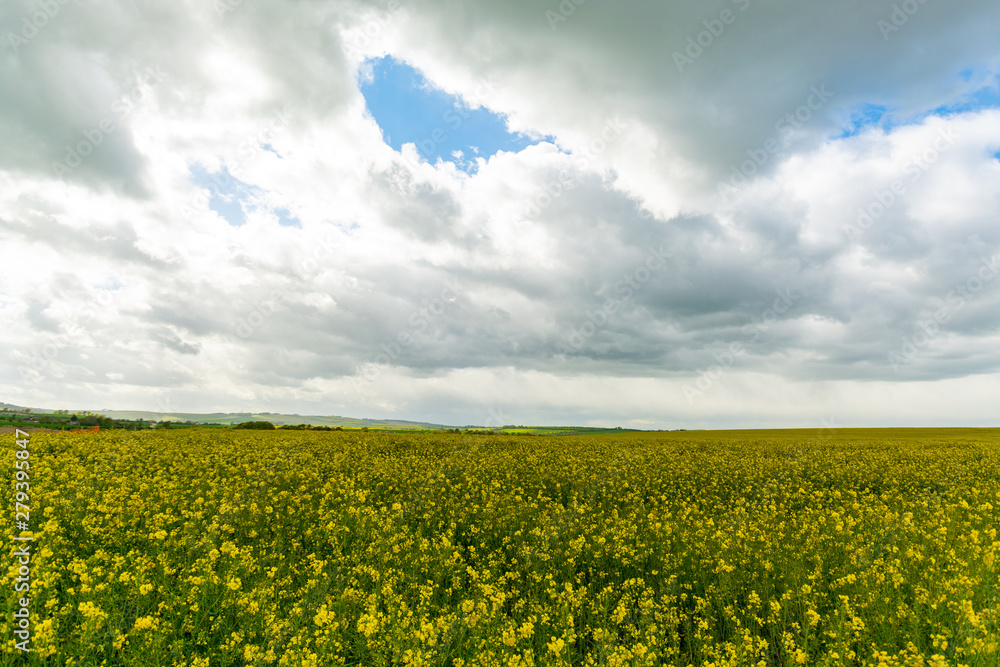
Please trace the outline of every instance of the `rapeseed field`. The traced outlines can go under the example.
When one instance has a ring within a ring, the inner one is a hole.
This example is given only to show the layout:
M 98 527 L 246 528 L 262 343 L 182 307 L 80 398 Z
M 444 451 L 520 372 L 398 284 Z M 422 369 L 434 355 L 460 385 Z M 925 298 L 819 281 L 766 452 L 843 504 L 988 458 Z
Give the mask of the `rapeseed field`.
M 19 563 L 9 553 L 2 568 L 6 607 L 1 664 L 229 667 L 239 665 L 449 665 L 625 665 L 722 666 L 867 665 L 995 667 L 1000 664 L 1000 593 L 997 580 L 1000 491 L 1000 431 L 983 429 L 691 432 L 535 437 L 187 429 L 174 431 L 31 435 L 31 593 L 14 592 Z M 4 541 L 14 546 L 14 436 L 4 434 Z M 31 653 L 15 650 L 14 613 L 21 597 L 30 596 Z

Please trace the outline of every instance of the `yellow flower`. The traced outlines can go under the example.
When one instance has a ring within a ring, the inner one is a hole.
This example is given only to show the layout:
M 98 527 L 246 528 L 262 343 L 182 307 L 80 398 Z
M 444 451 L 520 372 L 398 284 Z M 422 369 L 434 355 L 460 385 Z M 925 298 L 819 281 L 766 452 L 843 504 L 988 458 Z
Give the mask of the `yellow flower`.
M 316 625 L 322 627 L 335 617 L 329 612 L 327 606 L 323 605 L 317 612 L 313 620 Z
M 91 601 L 86 601 L 78 604 L 78 609 L 87 619 L 102 619 L 106 618 L 106 614 Z
M 152 629 L 158 625 L 158 620 L 153 617 L 147 616 L 137 618 L 132 629 L 139 631 Z

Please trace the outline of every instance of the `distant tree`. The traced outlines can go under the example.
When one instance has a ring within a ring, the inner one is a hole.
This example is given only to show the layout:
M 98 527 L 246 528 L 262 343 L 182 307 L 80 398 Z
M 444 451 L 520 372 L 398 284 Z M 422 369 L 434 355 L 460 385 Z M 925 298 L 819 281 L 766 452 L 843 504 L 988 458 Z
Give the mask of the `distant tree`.
M 240 429 L 267 430 L 275 430 L 275 425 L 267 421 L 248 421 L 236 425 L 235 428 Z

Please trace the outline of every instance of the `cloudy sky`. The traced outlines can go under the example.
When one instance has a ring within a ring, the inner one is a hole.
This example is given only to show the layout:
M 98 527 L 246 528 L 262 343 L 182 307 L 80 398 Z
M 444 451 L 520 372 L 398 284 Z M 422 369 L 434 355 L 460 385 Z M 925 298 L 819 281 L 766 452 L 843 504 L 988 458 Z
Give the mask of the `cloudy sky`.
M 572 0 L 513 3 L 416 0 L 5 0 L 0 12 L 0 400 L 39 407 L 197 411 L 276 411 L 473 424 L 569 424 L 661 428 L 789 426 L 996 425 L 1000 378 L 1000 5 L 993 0 L 623 2 Z

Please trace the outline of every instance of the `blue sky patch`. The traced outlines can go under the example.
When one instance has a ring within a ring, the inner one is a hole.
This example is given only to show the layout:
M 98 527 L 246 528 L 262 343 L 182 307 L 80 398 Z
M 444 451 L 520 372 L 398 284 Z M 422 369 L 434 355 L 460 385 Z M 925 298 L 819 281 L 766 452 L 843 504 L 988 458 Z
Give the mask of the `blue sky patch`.
M 195 184 L 208 189 L 211 194 L 209 208 L 219 214 L 232 226 L 242 226 L 246 221 L 246 212 L 243 205 L 253 196 L 259 194 L 260 190 L 233 177 L 225 166 L 220 172 L 210 173 L 200 164 L 190 166 L 191 180 Z
M 885 130 L 891 129 L 892 124 L 886 106 L 866 103 L 852 110 L 845 128 L 838 138 L 844 138 L 857 135 L 869 127 L 878 126 Z
M 245 225 L 248 212 L 265 207 L 261 200 L 263 192 L 260 188 L 244 182 L 232 176 L 226 167 L 216 173 L 209 173 L 200 163 L 190 166 L 191 182 L 210 190 L 209 208 L 217 213 L 233 226 Z M 280 207 L 271 209 L 281 227 L 301 227 L 301 221 L 286 208 Z
M 369 111 L 381 129 L 386 143 L 399 152 L 405 143 L 414 143 L 422 159 L 433 164 L 439 159 L 452 162 L 468 173 L 476 171 L 475 157 L 487 158 L 500 151 L 519 151 L 540 141 L 521 134 L 508 133 L 505 118 L 482 107 L 473 110 L 460 97 L 448 94 L 429 83 L 420 71 L 389 56 L 366 61 L 365 68 L 371 70 L 371 77 L 362 76 L 359 85 Z M 485 79 L 476 91 L 478 104 L 486 104 L 494 91 L 494 84 Z
M 903 118 L 895 116 L 886 106 L 870 103 L 862 104 L 852 109 L 842 132 L 836 138 L 846 138 L 859 134 L 868 128 L 875 126 L 888 131 L 900 126 L 921 123 L 930 116 L 947 116 L 978 111 L 993 108 L 1000 108 L 1000 77 L 971 68 L 959 71 L 956 78 L 967 83 L 977 80 L 979 86 L 943 105 Z
M 995 78 L 992 82 L 969 93 L 955 101 L 941 106 L 933 110 L 931 114 L 943 116 L 977 111 L 990 108 L 1000 108 L 1000 78 Z
M 296 217 L 292 216 L 287 208 L 275 208 L 273 211 L 278 218 L 278 222 L 280 226 L 293 227 L 297 227 L 301 228 L 301 222 Z

